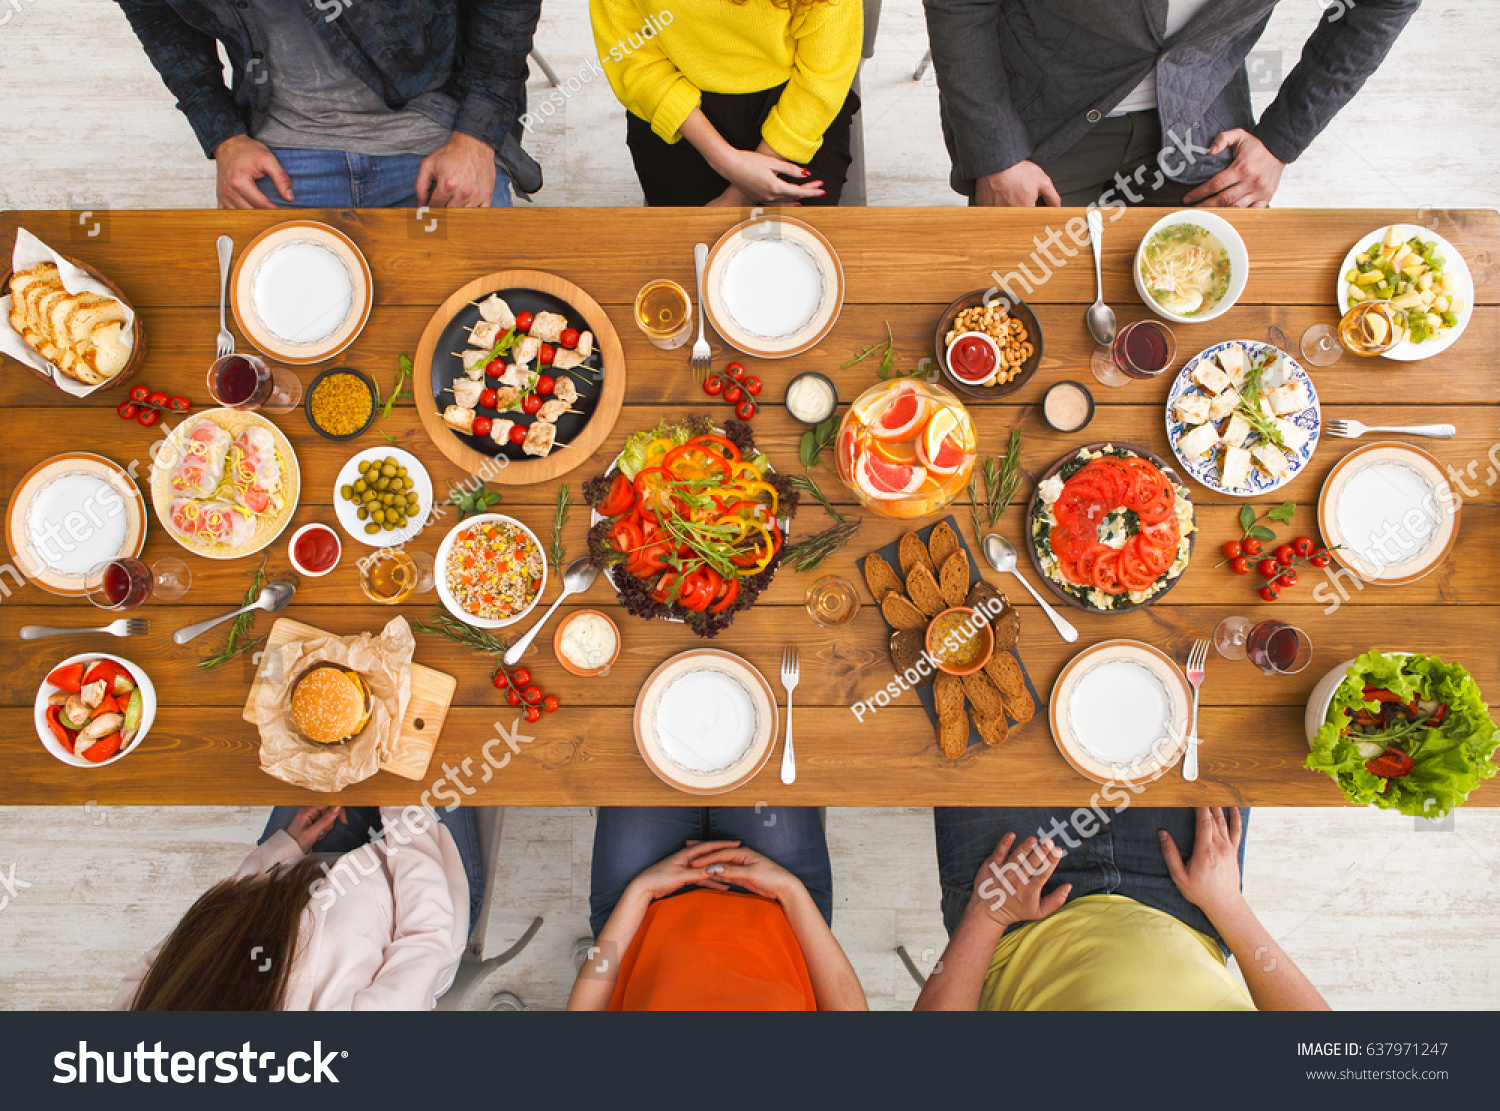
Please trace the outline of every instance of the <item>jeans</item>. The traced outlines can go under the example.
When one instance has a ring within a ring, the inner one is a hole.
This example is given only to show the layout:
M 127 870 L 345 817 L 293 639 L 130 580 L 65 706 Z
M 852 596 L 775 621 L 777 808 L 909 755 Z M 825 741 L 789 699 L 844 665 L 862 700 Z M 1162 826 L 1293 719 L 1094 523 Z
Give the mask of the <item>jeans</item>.
M 832 925 L 832 884 L 831 867 L 821 816 L 817 808 L 762 807 L 752 808 L 706 807 L 600 807 L 597 814 L 591 873 L 590 927 L 597 938 L 628 885 L 637 875 L 685 846 L 686 840 L 734 840 L 770 859 L 796 876 L 804 885 L 824 919 Z M 690 884 L 673 894 L 700 889 Z
M 485 877 L 476 818 L 472 808 L 457 807 L 450 811 L 436 807 L 435 813 L 454 840 L 468 882 L 469 894 L 469 934 L 475 928 L 483 901 Z M 342 855 L 355 850 L 378 836 L 381 824 L 379 809 L 375 807 L 346 807 L 343 812 L 344 822 L 335 822 L 312 847 L 310 853 Z M 300 807 L 279 806 L 273 808 L 266 826 L 257 844 L 263 844 L 277 832 L 288 828 Z
M 424 159 L 418 155 L 365 155 L 333 150 L 310 150 L 287 148 L 271 148 L 291 180 L 294 201 L 289 204 L 281 196 L 270 176 L 261 177 L 257 182 L 263 194 L 279 207 L 360 208 L 391 207 L 418 208 L 415 186 L 418 170 Z M 509 178 L 498 164 L 491 207 L 509 207 L 512 203 Z
M 1092 894 L 1120 894 L 1162 911 L 1218 941 L 1227 958 L 1228 949 L 1203 912 L 1181 895 L 1171 877 L 1161 852 L 1158 830 L 1166 830 L 1173 838 L 1185 863 L 1190 858 L 1195 841 L 1196 817 L 1194 809 L 1133 807 L 1120 811 L 1103 808 L 1106 826 L 1095 815 L 1093 836 L 1084 837 L 1081 832 L 1091 824 L 1086 820 L 1071 825 L 1075 809 L 935 807 L 934 817 L 944 925 L 951 938 L 974 889 L 977 874 L 1005 833 L 1014 832 L 1017 846 L 1029 836 L 1050 837 L 1064 854 L 1045 888 L 1046 893 L 1071 882 L 1070 900 Z M 1244 832 L 1239 849 L 1239 868 L 1243 887 L 1244 852 L 1248 838 L 1249 808 L 1240 808 Z

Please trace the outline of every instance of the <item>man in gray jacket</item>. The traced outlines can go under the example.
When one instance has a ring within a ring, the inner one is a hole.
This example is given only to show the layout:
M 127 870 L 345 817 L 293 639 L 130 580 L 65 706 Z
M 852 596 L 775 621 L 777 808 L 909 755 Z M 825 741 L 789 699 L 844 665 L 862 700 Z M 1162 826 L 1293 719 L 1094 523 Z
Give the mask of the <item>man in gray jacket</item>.
M 1268 206 L 1285 165 L 1297 158 L 1379 65 L 1421 0 L 1330 0 L 1296 64 L 1257 124 L 1252 113 L 1246 58 L 1263 32 L 1277 0 L 924 0 L 946 142 L 953 162 L 951 185 L 978 205 L 1197 204 L 1248 207 Z

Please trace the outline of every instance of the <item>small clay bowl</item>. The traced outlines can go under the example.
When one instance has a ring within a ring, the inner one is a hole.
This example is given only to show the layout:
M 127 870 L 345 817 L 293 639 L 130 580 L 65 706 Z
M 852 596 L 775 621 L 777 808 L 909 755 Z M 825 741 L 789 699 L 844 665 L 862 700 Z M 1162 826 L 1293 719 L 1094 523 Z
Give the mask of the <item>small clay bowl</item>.
M 978 632 L 980 640 L 980 651 L 970 663 L 960 666 L 947 664 L 934 649 L 934 631 L 942 619 L 948 615 L 959 614 L 971 619 L 978 616 L 975 609 L 963 605 L 945 609 L 935 616 L 929 624 L 924 637 L 924 643 L 928 654 L 940 671 L 957 676 L 966 676 L 979 672 L 993 655 L 995 643 L 993 627 L 981 617 Z
M 586 678 L 601 677 L 607 675 L 618 658 L 622 642 L 618 626 L 608 615 L 594 609 L 581 609 L 570 615 L 559 624 L 554 633 L 553 645 L 555 656 L 563 668 L 573 675 Z M 562 650 L 562 644 L 566 629 L 575 619 L 587 613 L 603 618 L 614 632 L 615 638 L 615 649 L 609 660 L 601 667 L 594 669 L 580 668 L 566 657 Z

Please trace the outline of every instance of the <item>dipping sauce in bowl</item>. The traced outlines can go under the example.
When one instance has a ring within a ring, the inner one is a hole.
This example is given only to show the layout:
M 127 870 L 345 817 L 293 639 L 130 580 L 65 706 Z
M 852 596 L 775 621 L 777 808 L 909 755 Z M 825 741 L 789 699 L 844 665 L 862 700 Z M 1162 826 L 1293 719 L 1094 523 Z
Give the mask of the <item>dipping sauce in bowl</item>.
M 838 404 L 836 385 L 826 376 L 816 372 L 806 372 L 795 377 L 788 385 L 785 397 L 785 405 L 792 416 L 800 422 L 809 425 L 816 425 L 832 416 Z
M 979 671 L 994 652 L 994 630 L 983 617 L 970 607 L 952 607 L 939 613 L 929 625 L 926 634 L 926 649 L 940 670 L 956 675 L 967 675 Z
M 618 656 L 620 645 L 618 629 L 608 617 L 596 610 L 579 610 L 559 625 L 554 635 L 554 651 L 560 663 L 572 674 L 589 677 L 606 675 Z
M 949 369 L 956 378 L 969 383 L 981 383 L 989 379 L 999 365 L 999 350 L 994 338 L 980 332 L 967 332 L 958 336 L 949 347 L 946 356 Z
M 1043 417 L 1047 424 L 1056 431 L 1070 433 L 1079 431 L 1090 422 L 1094 414 L 1094 400 L 1091 393 L 1082 385 L 1073 381 L 1063 381 L 1052 386 L 1044 397 L 1042 408 Z
M 295 533 L 289 543 L 289 557 L 294 567 L 300 573 L 314 578 L 329 574 L 337 565 L 341 555 L 341 544 L 336 534 L 325 525 L 315 523 L 304 526 Z

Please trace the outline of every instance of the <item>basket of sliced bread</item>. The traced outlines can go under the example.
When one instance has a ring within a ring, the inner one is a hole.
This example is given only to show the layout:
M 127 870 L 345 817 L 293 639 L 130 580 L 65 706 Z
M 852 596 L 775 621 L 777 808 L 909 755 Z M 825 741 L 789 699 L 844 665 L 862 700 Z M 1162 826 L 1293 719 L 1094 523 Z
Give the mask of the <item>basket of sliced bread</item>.
M 0 280 L 0 308 L 5 309 L 0 327 L 0 349 L 75 396 L 129 380 L 144 358 L 145 340 L 142 325 L 118 288 L 92 267 L 56 254 L 22 230 L 19 234 L 12 272 Z

